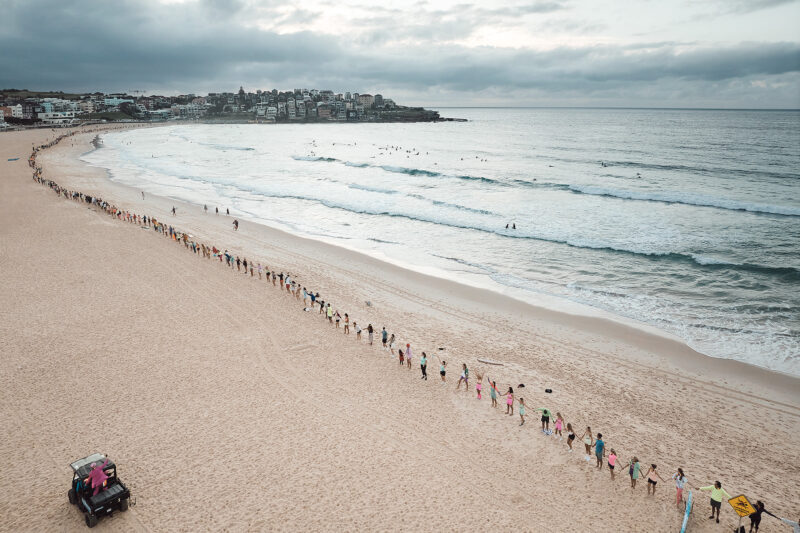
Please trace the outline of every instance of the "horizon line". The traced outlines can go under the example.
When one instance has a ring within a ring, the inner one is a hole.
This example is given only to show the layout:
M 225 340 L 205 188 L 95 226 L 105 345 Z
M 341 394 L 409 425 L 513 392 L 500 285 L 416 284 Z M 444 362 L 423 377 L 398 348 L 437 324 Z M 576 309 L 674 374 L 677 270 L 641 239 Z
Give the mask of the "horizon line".
M 685 110 L 708 111 L 800 111 L 800 108 L 728 108 L 706 107 L 648 107 L 626 106 L 423 106 L 432 109 L 608 109 L 631 110 Z

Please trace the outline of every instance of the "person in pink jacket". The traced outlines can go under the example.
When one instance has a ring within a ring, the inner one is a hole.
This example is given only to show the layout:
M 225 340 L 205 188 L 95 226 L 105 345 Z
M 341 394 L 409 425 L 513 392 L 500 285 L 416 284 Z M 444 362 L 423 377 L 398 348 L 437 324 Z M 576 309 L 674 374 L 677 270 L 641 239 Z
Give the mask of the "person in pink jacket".
M 87 482 L 93 489 L 93 496 L 97 494 L 103 487 L 103 485 L 108 478 L 104 471 L 104 469 L 107 465 L 109 461 L 107 458 L 101 466 L 97 466 L 95 462 L 91 464 L 92 470 L 87 478 Z

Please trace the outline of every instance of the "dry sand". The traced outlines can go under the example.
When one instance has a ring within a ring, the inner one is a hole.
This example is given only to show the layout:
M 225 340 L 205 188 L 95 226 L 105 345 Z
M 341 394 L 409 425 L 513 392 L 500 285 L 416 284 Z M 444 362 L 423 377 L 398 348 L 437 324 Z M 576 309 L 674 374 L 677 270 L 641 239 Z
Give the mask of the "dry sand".
M 606 466 L 600 473 L 584 461 L 580 443 L 570 455 L 564 443 L 542 435 L 534 409 L 543 406 L 562 413 L 581 435 L 587 424 L 617 451 L 623 464 L 636 454 L 645 466 L 655 462 L 666 479 L 681 465 L 695 487 L 720 479 L 728 492 L 766 501 L 768 510 L 787 517 L 800 513 L 800 380 L 742 364 L 705 357 L 673 339 L 607 319 L 574 316 L 534 307 L 494 293 L 411 272 L 353 252 L 244 221 L 234 234 L 229 217 L 203 214 L 203 208 L 148 196 L 108 181 L 102 171 L 84 166 L 75 156 L 88 150 L 93 134 L 78 135 L 39 155 L 46 177 L 171 224 L 217 246 L 293 275 L 362 325 L 384 326 L 414 348 L 415 360 L 410 372 L 379 348 L 347 336 L 273 286 L 196 255 L 168 239 L 62 198 L 31 180 L 26 160 L 32 146 L 55 136 L 48 130 L 0 133 L 0 287 L 5 298 L 0 317 L 0 460 L 0 531 L 84 530 L 81 514 L 67 502 L 71 461 L 99 450 L 116 460 L 121 478 L 132 487 L 137 506 L 100 522 L 98 530 L 200 531 L 296 530 L 678 531 L 683 514 L 675 509 L 673 483 L 661 482 L 655 497 L 648 497 L 643 482 L 632 492 L 624 470 L 612 483 Z M 522 382 L 529 416 L 525 426 L 469 392 L 454 391 L 461 362 L 489 374 L 502 390 Z M 719 526 L 708 519 L 708 495 L 696 493 L 698 505 L 689 531 L 731 531 L 737 519 L 726 503 Z M 437 357 L 431 357 L 428 383 L 420 380 L 418 357 L 422 350 L 448 359 L 448 384 L 439 383 Z M 761 532 L 784 531 L 788 528 L 765 515 Z M 480 365 L 479 356 L 504 362 L 502 368 Z

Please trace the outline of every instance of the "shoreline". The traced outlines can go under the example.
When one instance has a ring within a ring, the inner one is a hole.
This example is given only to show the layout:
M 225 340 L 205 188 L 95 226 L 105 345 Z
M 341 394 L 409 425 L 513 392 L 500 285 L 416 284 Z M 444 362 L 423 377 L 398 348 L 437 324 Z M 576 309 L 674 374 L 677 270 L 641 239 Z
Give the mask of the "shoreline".
M 612 336 L 617 340 L 648 351 L 656 342 L 659 353 L 670 352 L 691 372 L 699 370 L 722 372 L 726 377 L 754 371 L 760 384 L 768 391 L 775 383 L 770 383 L 773 376 L 778 379 L 779 388 L 786 392 L 800 386 L 800 376 L 738 360 L 712 356 L 692 348 L 687 341 L 677 335 L 645 322 L 623 316 L 557 295 L 525 291 L 532 297 L 541 298 L 541 302 L 534 303 L 507 293 L 509 288 L 493 281 L 488 283 L 474 282 L 464 278 L 450 279 L 447 271 L 433 268 L 429 269 L 397 261 L 390 257 L 382 257 L 330 239 L 301 235 L 273 225 L 245 213 L 230 216 L 230 220 L 237 218 L 266 229 L 264 239 L 274 238 L 271 232 L 277 232 L 289 248 L 293 246 L 292 239 L 300 239 L 312 250 L 315 242 L 324 245 L 325 254 L 334 254 L 338 250 L 357 255 L 347 258 L 346 262 L 370 261 L 375 269 L 391 266 L 393 277 L 407 271 L 406 282 L 416 275 L 421 277 L 412 282 L 430 292 L 440 281 L 451 285 L 444 291 L 449 294 L 462 291 L 471 307 L 480 302 L 490 302 L 492 310 L 511 315 L 531 313 L 535 319 L 592 333 Z M 104 146 L 94 146 L 77 156 L 83 166 L 103 173 L 106 183 L 93 183 L 98 194 L 121 200 L 131 200 L 140 190 L 116 181 L 111 177 L 110 169 L 95 166 L 82 160 L 84 156 Z M 203 205 L 180 199 L 159 196 L 147 192 L 150 196 L 182 206 L 182 211 L 201 210 Z M 206 237 L 201 226 L 193 226 L 193 231 L 202 237 Z M 720 361 L 721 368 L 713 369 L 714 361 Z M 191 223 L 203 222 L 192 217 Z M 638 362 L 650 363 L 647 359 Z
M 171 241 L 64 198 L 31 181 L 29 169 L 20 160 L 3 180 L 3 243 L 17 253 L 2 286 L 14 299 L 0 324 L 9 341 L 4 348 L 0 419 L 9 423 L 19 416 L 20 428 L 0 450 L 8 460 L 17 449 L 29 449 L 48 473 L 97 448 L 112 454 L 142 505 L 109 521 L 127 529 L 266 529 L 277 520 L 286 527 L 328 531 L 348 524 L 357 529 L 467 530 L 490 523 L 502 529 L 536 527 L 535 518 L 562 509 L 546 525 L 551 530 L 641 531 L 643 515 L 652 531 L 675 531 L 680 520 L 670 482 L 652 498 L 582 461 L 580 450 L 570 456 L 564 444 L 537 434 L 537 414 L 523 428 L 469 393 L 454 392 L 460 360 L 478 372 L 477 358 L 501 359 L 506 366 L 487 370 L 500 385 L 525 383 L 526 404 L 561 409 L 579 432 L 589 421 L 626 460 L 636 453 L 646 464 L 656 459 L 665 478 L 680 464 L 697 486 L 720 478 L 731 493 L 744 492 L 781 516 L 791 515 L 799 498 L 800 467 L 794 464 L 800 415 L 797 379 L 736 362 L 709 358 L 675 342 L 616 324 L 544 310 L 493 292 L 417 273 L 343 248 L 245 221 L 234 234 L 228 217 L 203 214 L 197 207 L 153 196 L 141 201 L 137 191 L 109 181 L 101 170 L 88 168 L 73 155 L 83 147 L 77 141 L 39 154 L 46 178 L 102 198 L 199 236 L 203 240 L 292 273 L 357 319 L 400 329 L 400 341 L 431 352 L 443 345 L 449 362 L 447 387 L 425 382 L 374 347 L 345 336 L 314 313 L 305 313 L 284 292 L 190 253 Z M 86 427 L 77 439 L 73 431 L 87 402 L 101 402 L 113 423 Z M 0 502 L 16 508 L 43 488 L 0 481 Z M 40 527 L 83 528 L 78 514 L 63 501 Z M 86 389 L 85 379 L 100 363 L 122 397 Z M 709 524 L 699 508 L 692 531 L 716 531 L 736 524 L 727 507 L 720 525 Z M 218 498 L 196 483 L 195 464 L 216 481 Z M 46 489 L 62 500 L 63 471 Z M 155 461 L 173 473 L 166 479 L 152 479 Z M 237 475 L 246 475 L 256 490 L 238 491 Z M 765 519 L 761 531 L 781 531 L 779 524 Z M 19 479 L 18 460 L 7 479 Z

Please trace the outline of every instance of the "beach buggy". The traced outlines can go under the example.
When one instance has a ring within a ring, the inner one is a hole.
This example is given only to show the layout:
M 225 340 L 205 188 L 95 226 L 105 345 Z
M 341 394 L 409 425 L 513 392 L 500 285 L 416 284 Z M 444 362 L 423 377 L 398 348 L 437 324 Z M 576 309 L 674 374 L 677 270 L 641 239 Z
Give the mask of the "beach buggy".
M 97 524 L 99 517 L 109 515 L 116 510 L 124 512 L 129 508 L 130 491 L 117 476 L 115 464 L 102 454 L 96 453 L 71 463 L 73 474 L 71 486 L 68 492 L 68 498 L 70 503 L 78 506 L 79 510 L 84 513 L 86 525 L 91 528 Z

